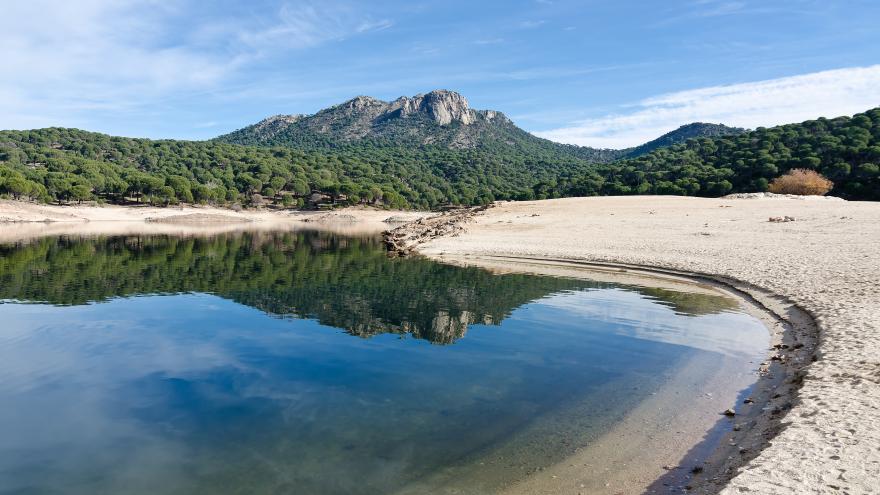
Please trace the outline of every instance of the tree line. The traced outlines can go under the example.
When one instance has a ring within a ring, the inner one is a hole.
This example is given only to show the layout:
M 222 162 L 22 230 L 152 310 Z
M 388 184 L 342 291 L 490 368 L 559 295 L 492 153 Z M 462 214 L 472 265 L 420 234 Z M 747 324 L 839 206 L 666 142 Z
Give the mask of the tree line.
M 683 144 L 660 148 L 640 157 L 601 164 L 569 154 L 493 145 L 464 150 L 435 146 L 399 146 L 368 142 L 323 149 L 246 146 L 213 141 L 202 142 L 124 138 L 66 128 L 0 132 L 0 196 L 60 203 L 91 201 L 118 203 L 250 205 L 267 203 L 289 208 L 366 204 L 395 208 L 434 208 L 447 204 L 473 205 L 508 199 L 522 200 L 595 195 L 665 194 L 715 197 L 734 192 L 765 192 L 771 180 L 793 168 L 816 170 L 835 182 L 831 194 L 855 200 L 880 200 L 880 108 L 856 115 L 759 129 L 735 136 L 692 139 Z

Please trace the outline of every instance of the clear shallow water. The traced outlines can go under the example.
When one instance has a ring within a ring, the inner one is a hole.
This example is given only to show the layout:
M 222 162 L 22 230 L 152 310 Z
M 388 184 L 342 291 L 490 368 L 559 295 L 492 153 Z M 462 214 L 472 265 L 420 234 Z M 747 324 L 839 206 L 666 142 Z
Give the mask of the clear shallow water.
M 735 302 L 720 296 L 527 275 L 494 275 L 479 269 L 447 266 L 420 259 L 387 259 L 377 239 L 302 232 L 223 235 L 209 238 L 125 237 L 94 239 L 49 238 L 0 250 L 0 335 L 0 494 L 392 493 L 396 491 L 431 493 L 454 488 L 460 493 L 486 493 L 504 482 L 560 459 L 610 427 L 692 359 L 711 357 L 748 363 L 767 347 L 767 331 L 759 321 L 738 311 Z

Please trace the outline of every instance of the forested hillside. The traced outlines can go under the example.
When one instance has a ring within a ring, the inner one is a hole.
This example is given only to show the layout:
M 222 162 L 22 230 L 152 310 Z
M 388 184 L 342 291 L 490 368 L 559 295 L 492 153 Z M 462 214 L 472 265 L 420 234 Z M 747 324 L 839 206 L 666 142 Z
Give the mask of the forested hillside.
M 822 119 L 713 138 L 700 138 L 655 150 L 643 156 L 610 163 L 596 163 L 571 155 L 501 146 L 485 148 L 457 149 L 437 145 L 403 146 L 366 141 L 338 147 L 311 149 L 245 146 L 223 143 L 121 138 L 71 129 L 58 128 L 0 132 L 0 194 L 56 202 L 96 200 L 119 203 L 149 201 L 153 203 L 204 202 L 230 205 L 270 202 L 293 207 L 366 203 L 404 208 L 432 208 L 444 204 L 478 204 L 500 199 L 527 199 L 586 195 L 665 194 L 718 196 L 732 192 L 765 191 L 770 180 L 792 168 L 816 169 L 836 183 L 831 194 L 853 199 L 880 200 L 880 108 L 849 118 Z
M 161 204 L 184 202 L 234 203 L 273 202 L 289 206 L 306 206 L 313 193 L 320 196 L 319 202 L 339 205 L 365 203 L 402 208 L 429 208 L 448 203 L 479 204 L 498 199 L 529 197 L 536 181 L 552 181 L 560 173 L 575 174 L 590 167 L 586 161 L 565 157 L 494 153 L 478 150 L 456 150 L 434 146 L 403 147 L 356 145 L 330 150 L 249 147 L 215 142 L 159 141 L 115 137 L 72 129 L 53 128 L 29 131 L 0 131 L 0 193 L 55 202 L 97 199 L 110 202 L 145 201 Z
M 793 168 L 816 169 L 836 184 L 829 194 L 855 200 L 880 200 L 880 107 L 855 116 L 815 120 L 769 128 L 762 128 L 735 136 L 692 139 L 683 144 L 660 148 L 646 155 L 596 167 L 581 175 L 568 176 L 563 173 L 557 183 L 539 185 L 543 194 L 565 196 L 652 194 L 719 196 L 734 192 L 765 192 L 770 181 Z
M 684 143 L 690 139 L 707 138 L 714 138 L 739 135 L 747 132 L 746 129 L 731 127 L 720 124 L 716 124 L 696 122 L 690 124 L 684 125 L 673 131 L 642 145 L 624 150 L 625 154 L 622 158 L 633 158 L 644 155 L 659 148 L 671 146 Z

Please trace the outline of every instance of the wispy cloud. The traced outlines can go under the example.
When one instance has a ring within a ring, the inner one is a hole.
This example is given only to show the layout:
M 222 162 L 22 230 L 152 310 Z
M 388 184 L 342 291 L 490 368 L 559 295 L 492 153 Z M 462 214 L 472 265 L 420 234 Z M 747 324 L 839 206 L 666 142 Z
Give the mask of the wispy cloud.
M 351 4 L 328 2 L 299 1 L 283 4 L 276 16 L 269 16 L 254 24 L 244 23 L 234 19 L 229 24 L 231 39 L 260 53 L 271 50 L 307 48 L 334 40 L 341 40 L 353 34 L 360 34 L 387 29 L 394 25 L 390 19 L 377 19 L 364 15 Z M 221 36 L 216 36 L 213 41 L 215 45 L 222 42 Z
M 622 108 L 620 112 L 596 118 L 577 121 L 568 126 L 534 134 L 556 141 L 595 147 L 623 148 L 640 144 L 655 138 L 684 124 L 697 121 L 721 123 L 728 125 L 750 128 L 796 122 L 824 116 L 831 117 L 856 113 L 880 105 L 880 65 L 832 70 L 762 81 L 681 91 L 648 98 Z
M 356 31 L 359 33 L 363 33 L 373 31 L 381 31 L 389 28 L 393 26 L 393 21 L 386 19 L 382 19 L 380 20 L 366 20 L 362 22 L 357 27 Z
M 0 31 L 0 44 L 3 48 L 3 69 L 0 73 L 0 128 L 19 128 L 52 125 L 88 126 L 95 111 L 122 112 L 156 105 L 166 98 L 185 98 L 187 94 L 216 90 L 261 58 L 292 50 L 300 50 L 347 37 L 388 28 L 393 24 L 390 20 L 372 18 L 359 10 L 356 5 L 339 2 L 316 3 L 308 0 L 280 3 L 255 15 L 240 15 L 235 10 L 208 12 L 195 1 L 165 2 L 157 0 L 83 0 L 72 2 L 57 0 L 32 0 L 28 2 L 11 2 L 3 7 L 3 27 Z
M 545 20 L 527 20 L 519 23 L 519 27 L 523 29 L 533 29 L 542 26 L 548 22 Z

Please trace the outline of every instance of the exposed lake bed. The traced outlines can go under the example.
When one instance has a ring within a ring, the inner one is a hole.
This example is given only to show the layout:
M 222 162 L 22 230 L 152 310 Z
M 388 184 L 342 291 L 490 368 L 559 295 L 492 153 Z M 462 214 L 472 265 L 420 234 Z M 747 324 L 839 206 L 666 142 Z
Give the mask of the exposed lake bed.
M 178 239 L 165 236 L 109 237 L 96 239 L 44 238 L 15 248 L 33 251 L 16 274 L 1 311 L 20 331 L 5 333 L 4 353 L 24 357 L 23 346 L 36 354 L 16 366 L 20 393 L 45 379 L 60 398 L 47 412 L 70 406 L 60 391 L 95 380 L 89 390 L 114 390 L 114 408 L 140 402 L 137 413 L 116 409 L 110 417 L 90 411 L 100 433 L 102 421 L 139 423 L 141 439 L 163 463 L 127 460 L 139 469 L 96 465 L 66 469 L 67 477 L 91 472 L 89 483 L 121 483 L 131 489 L 141 479 L 162 480 L 164 493 L 195 492 L 244 483 L 324 493 L 492 493 L 593 448 L 595 462 L 584 468 L 601 488 L 611 484 L 607 472 L 622 439 L 631 446 L 663 438 L 672 418 L 704 417 L 693 429 L 667 434 L 690 446 L 718 421 L 720 411 L 735 406 L 736 395 L 756 381 L 755 372 L 770 342 L 766 326 L 727 295 L 710 291 L 573 278 L 494 273 L 418 259 L 387 260 L 378 241 L 325 234 L 261 232 Z M 66 364 L 54 378 L 36 363 L 48 356 Z M 69 266 L 69 253 L 87 253 L 72 274 L 51 267 Z M 76 381 L 69 378 L 86 362 L 100 362 Z M 132 442 L 123 436 L 98 450 L 109 451 Z M 66 445 L 96 448 L 85 440 L 71 440 Z M 60 347 L 70 355 L 39 354 Z M 24 445 L 35 437 L 19 432 Z M 16 260 L 14 248 L 3 259 Z M 33 432 L 44 422 L 33 418 Z M 18 413 L 31 417 L 25 406 Z

